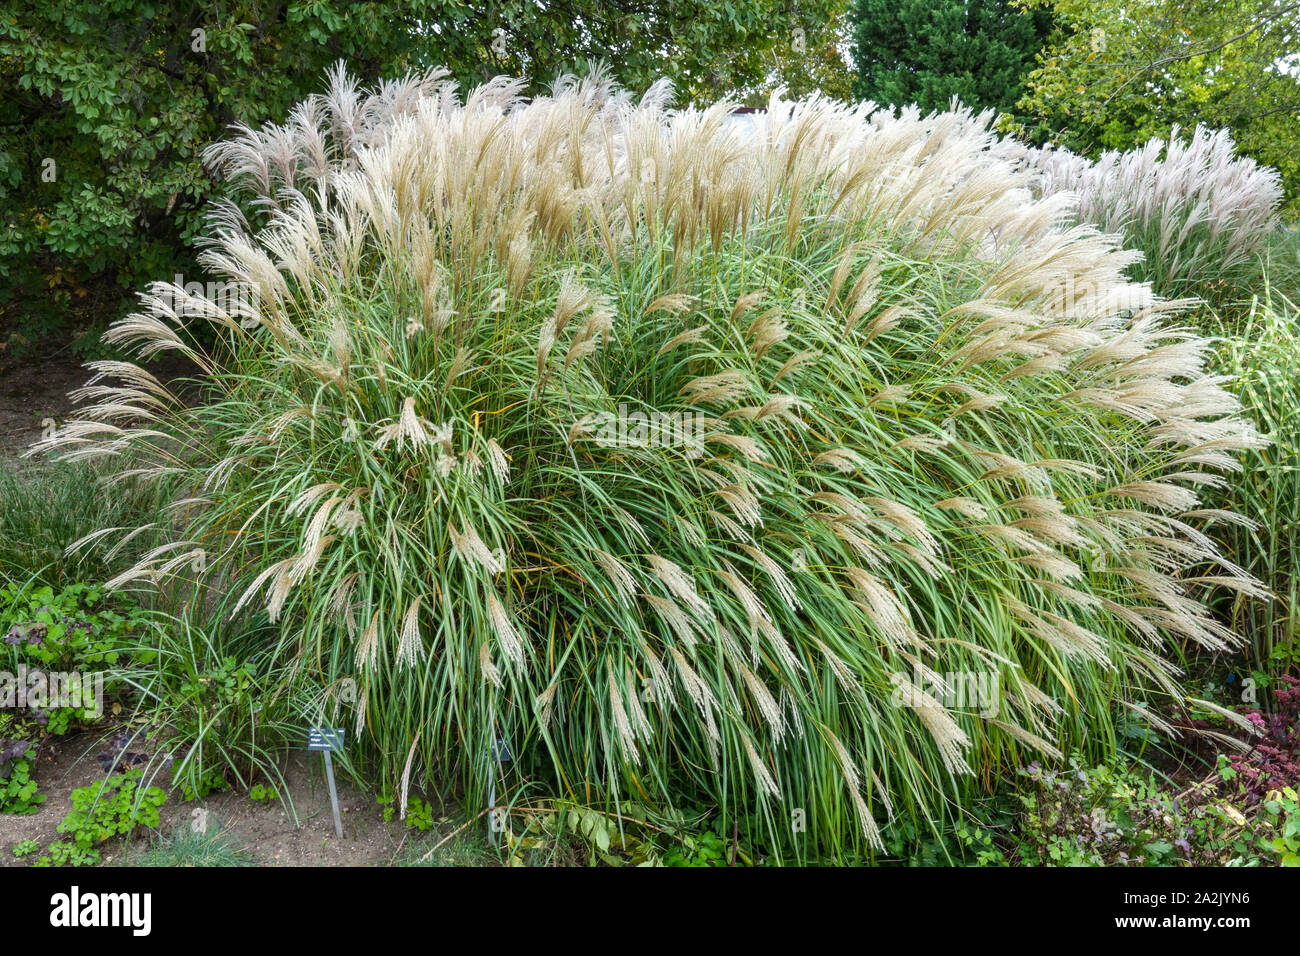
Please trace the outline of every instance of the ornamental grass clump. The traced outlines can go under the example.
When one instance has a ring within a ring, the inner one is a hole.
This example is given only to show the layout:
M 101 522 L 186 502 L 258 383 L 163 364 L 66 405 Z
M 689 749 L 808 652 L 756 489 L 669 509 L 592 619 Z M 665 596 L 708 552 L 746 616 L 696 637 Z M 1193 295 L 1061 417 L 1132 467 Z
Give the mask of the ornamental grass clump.
M 1219 614 L 1249 641 L 1252 668 L 1271 674 L 1300 671 L 1300 373 L 1300 345 L 1295 334 L 1300 322 L 1300 307 L 1267 285 L 1242 320 L 1240 334 L 1222 340 L 1218 365 L 1231 377 L 1232 386 L 1270 444 L 1243 457 L 1244 471 L 1225 489 L 1211 495 L 1212 505 L 1256 516 L 1255 525 L 1225 525 L 1214 532 L 1223 550 L 1269 588 L 1264 597 L 1224 594 Z
M 1261 258 L 1282 234 L 1278 212 L 1283 196 L 1279 172 L 1238 154 L 1228 130 L 1212 131 L 1199 125 L 1187 140 L 1176 126 L 1167 140 L 1155 138 L 1140 147 L 1124 152 L 1106 151 L 1094 163 L 1065 149 L 1026 150 L 1027 164 L 1036 172 L 1036 190 L 1046 196 L 1068 191 L 1078 195 L 1077 220 L 1123 237 L 1124 245 L 1144 253 L 1132 274 L 1137 280 L 1150 282 L 1158 293 L 1167 296 L 1197 295 L 1220 303 L 1250 297 L 1260 286 Z
M 91 406 L 45 446 L 69 457 L 109 457 L 127 479 L 173 488 L 172 537 L 111 584 L 213 592 L 282 624 L 273 656 L 319 686 L 395 789 L 429 784 L 483 807 L 498 737 L 513 758 L 494 771 L 499 803 L 554 795 L 609 807 L 711 806 L 784 855 L 845 857 L 875 848 L 895 815 L 941 822 L 965 787 L 1000 766 L 1113 744 L 1116 707 L 1159 723 L 1158 705 L 1185 701 L 1166 653 L 1187 642 L 1223 649 L 1237 640 L 1197 600 L 1204 587 L 1257 588 L 1199 528 L 1236 517 L 1199 508 L 1200 493 L 1259 441 L 1234 400 L 1202 366 L 1207 343 L 1174 325 L 1173 308 L 1123 276 L 1133 257 L 1091 227 L 1067 226 L 1068 197 L 1038 198 L 982 118 L 963 112 L 893 117 L 820 99 L 772 102 L 746 141 L 726 122 L 729 106 L 670 111 L 664 84 L 635 99 L 594 74 L 524 103 L 519 81 L 498 78 L 461 98 L 441 73 L 362 92 L 341 73 L 282 127 L 244 131 L 209 155 L 254 201 L 216 211 L 206 265 L 251 293 L 228 307 L 161 283 L 107 336 L 115 344 L 188 356 L 205 375 L 206 398 L 185 408 L 138 366 L 96 363 Z M 221 330 L 215 349 L 195 346 L 196 323 Z

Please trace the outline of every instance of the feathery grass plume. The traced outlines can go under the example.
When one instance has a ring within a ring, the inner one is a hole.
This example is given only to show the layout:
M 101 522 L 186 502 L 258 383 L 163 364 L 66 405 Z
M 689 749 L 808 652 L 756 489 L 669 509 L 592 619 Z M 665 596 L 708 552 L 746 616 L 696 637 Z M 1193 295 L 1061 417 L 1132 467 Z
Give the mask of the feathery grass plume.
M 1176 126 L 1166 141 L 1157 138 L 1127 152 L 1107 151 L 1093 162 L 1059 147 L 1024 151 L 1025 162 L 1037 173 L 1036 189 L 1041 195 L 1072 194 L 1077 197 L 1077 220 L 1123 237 L 1125 246 L 1144 253 L 1133 274 L 1164 296 L 1197 295 L 1217 302 L 1251 297 L 1261 277 L 1259 258 L 1282 232 L 1278 212 L 1283 196 L 1279 172 L 1238 154 L 1228 130 L 1212 131 L 1199 125 L 1187 139 Z M 1087 282 L 1079 288 L 1095 297 L 1101 290 Z
M 107 395 L 116 426 L 85 418 L 42 446 L 55 454 L 106 454 L 124 469 L 166 469 L 177 499 L 192 499 L 168 540 L 210 554 L 197 579 L 277 613 L 283 629 L 268 658 L 323 687 L 353 679 L 365 725 L 356 751 L 394 786 L 410 766 L 425 784 L 480 806 L 488 788 L 484 755 L 503 736 L 516 758 L 498 784 L 604 801 L 711 802 L 727 817 L 750 815 L 780 857 L 851 859 L 873 850 L 895 815 L 940 827 L 955 799 L 997 767 L 1084 748 L 1113 749 L 1113 703 L 1183 699 L 1161 651 L 1232 641 L 1188 592 L 1187 576 L 1215 563 L 1214 542 L 1193 527 L 1207 477 L 1259 439 L 1203 363 L 1205 343 L 1163 323 L 1170 308 L 1124 276 L 1134 257 L 1091 227 L 1068 224 L 1069 197 L 1034 198 L 1032 174 L 980 116 L 772 99 L 743 144 L 721 107 L 673 112 L 662 84 L 636 100 L 600 75 L 568 79 L 524 105 L 516 81 L 501 78 L 463 96 L 439 73 L 364 92 L 340 70 L 328 94 L 297 108 L 284 130 L 245 131 L 210 154 L 278 212 L 245 230 L 229 215 L 210 239 L 209 266 L 262 290 L 244 328 L 215 322 L 223 349 L 195 360 L 212 371 L 207 398 L 186 409 L 159 408 L 130 366 L 98 369 L 128 390 Z M 1000 693 L 975 705 L 919 685 L 909 707 L 890 692 L 899 675 L 985 674 Z M 175 346 L 176 331 L 153 300 L 112 334 L 144 351 Z M 792 835 L 792 811 L 803 810 L 809 830 Z

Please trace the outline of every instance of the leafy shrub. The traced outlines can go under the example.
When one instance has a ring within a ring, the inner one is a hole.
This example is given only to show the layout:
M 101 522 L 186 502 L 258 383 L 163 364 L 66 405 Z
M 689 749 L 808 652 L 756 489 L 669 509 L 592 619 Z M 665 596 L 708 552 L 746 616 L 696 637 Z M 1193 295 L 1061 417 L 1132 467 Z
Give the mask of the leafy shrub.
M 68 4 L 55 9 L 33 9 L 0 21 L 0 69 L 10 120 L 0 132 L 0 199 L 7 212 L 0 230 L 0 349 L 20 350 L 25 339 L 38 348 L 63 339 L 98 310 L 71 308 L 92 288 L 101 314 L 122 315 L 128 298 L 121 293 L 157 275 L 182 271 L 194 279 L 194 251 L 189 245 L 202 229 L 202 205 L 222 188 L 195 154 L 235 118 L 268 118 L 297 100 L 326 66 L 341 54 L 362 58 L 368 69 L 379 71 L 406 60 L 415 44 L 430 42 L 427 22 L 417 31 L 415 21 L 442 14 L 434 4 L 356 4 L 326 0 L 282 16 L 258 2 L 238 15 L 199 24 L 192 11 L 133 0 L 115 0 L 108 4 Z
M 1135 279 L 1151 282 L 1158 293 L 1169 296 L 1197 295 L 1216 301 L 1251 297 L 1261 275 L 1259 257 L 1281 232 L 1277 212 L 1283 196 L 1278 171 L 1236 154 L 1236 146 L 1227 130 L 1212 131 L 1198 126 L 1188 141 L 1175 126 L 1168 140 L 1155 139 L 1129 152 L 1107 151 L 1094 162 L 1063 149 L 1028 150 L 1030 164 L 1038 173 L 1037 190 L 1048 196 L 1067 191 L 1078 195 L 1077 219 L 1123 237 L 1125 246 L 1142 251 L 1145 258 L 1132 269 Z
M 117 367 L 122 384 L 42 447 L 171 484 L 179 528 L 110 586 L 191 590 L 194 608 L 216 599 L 256 608 L 282 627 L 259 645 L 258 673 L 275 688 L 308 687 L 331 713 L 351 710 L 360 744 L 388 785 L 457 788 L 468 806 L 485 806 L 498 739 L 514 753 L 500 790 L 569 793 L 607 807 L 628 794 L 669 808 L 689 801 L 716 809 L 721 830 L 749 815 L 779 855 L 848 857 L 882 847 L 881 823 L 900 813 L 937 827 L 980 771 L 1081 745 L 1113 750 L 1112 703 L 1183 695 L 1159 652 L 1190 642 L 1223 649 L 1236 640 L 1190 593 L 1206 581 L 1254 589 L 1196 528 L 1200 487 L 1259 441 L 1235 402 L 1203 368 L 1206 341 L 1162 324 L 1167 306 L 1122 276 L 1133 257 L 1090 228 L 1061 229 L 1065 198 L 1030 199 L 1028 176 L 980 120 L 961 112 L 928 117 L 774 99 L 746 143 L 726 124 L 727 106 L 670 113 L 662 86 L 635 102 L 596 75 L 520 105 L 516 81 L 495 80 L 460 100 L 443 80 L 397 102 L 374 96 L 339 113 L 342 93 L 309 102 L 272 138 L 249 132 L 210 157 L 273 209 L 273 225 L 251 234 L 233 207 L 215 211 L 207 265 L 255 293 L 228 308 L 161 282 L 107 337 L 144 354 L 175 350 L 211 375 L 209 398 L 185 408 L 141 368 Z M 211 733 L 191 660 L 216 668 L 231 650 L 193 651 L 202 632 L 173 639 L 154 697 L 182 693 L 192 735 Z M 195 324 L 219 328 L 222 347 L 203 351 L 189 333 Z M 986 676 L 982 701 L 964 700 L 956 683 Z M 246 726 L 237 698 L 226 713 Z

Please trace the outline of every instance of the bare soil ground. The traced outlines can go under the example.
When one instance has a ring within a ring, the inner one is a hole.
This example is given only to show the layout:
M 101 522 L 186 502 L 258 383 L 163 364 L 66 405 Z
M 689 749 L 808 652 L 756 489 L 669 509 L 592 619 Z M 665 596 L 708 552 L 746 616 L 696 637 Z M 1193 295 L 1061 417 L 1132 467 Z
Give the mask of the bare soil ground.
M 26 446 L 40 437 L 44 420 L 63 422 L 74 408 L 68 393 L 84 384 L 91 373 L 72 356 L 13 364 L 0 370 L 0 456 L 7 459 L 17 457 Z
M 225 791 L 188 803 L 172 792 L 161 809 L 160 835 L 167 836 L 178 828 L 217 827 L 259 866 L 388 866 L 416 835 L 397 821 L 385 822 L 376 800 L 340 779 L 339 798 L 345 836 L 340 841 L 335 833 L 321 755 L 305 752 L 289 754 L 283 771 L 293 812 L 282 801 L 253 802 L 245 792 Z M 47 798 L 36 813 L 20 816 L 0 814 L 0 867 L 27 865 L 35 856 L 17 860 L 12 853 L 15 844 L 35 839 L 42 848 L 62 837 L 55 828 L 71 808 L 70 791 L 105 777 L 96 755 L 100 751 L 99 735 L 79 734 L 53 740 L 40 759 L 34 775 Z M 101 849 L 103 865 L 121 865 L 146 848 L 148 834 L 138 834 L 133 841 L 116 840 Z
M 65 350 L 45 356 L 30 355 L 20 360 L 0 353 L 0 460 L 16 460 L 30 444 L 40 438 L 47 421 L 62 425 L 72 413 L 75 407 L 69 393 L 85 384 L 93 373 L 74 353 Z M 193 374 L 194 366 L 172 355 L 146 366 L 148 370 L 182 396 L 193 391 L 192 385 L 178 380 Z

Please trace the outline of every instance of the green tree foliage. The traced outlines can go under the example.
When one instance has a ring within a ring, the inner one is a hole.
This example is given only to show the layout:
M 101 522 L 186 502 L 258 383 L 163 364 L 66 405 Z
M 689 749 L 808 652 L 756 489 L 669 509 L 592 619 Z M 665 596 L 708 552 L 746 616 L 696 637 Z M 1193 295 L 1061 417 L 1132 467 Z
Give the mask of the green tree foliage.
M 854 90 L 857 97 L 895 106 L 916 103 L 926 110 L 944 110 L 955 95 L 966 106 L 1010 111 L 1021 94 L 1021 79 L 1033 68 L 1034 58 L 1050 31 L 1051 14 L 1043 9 L 1021 10 L 1006 0 L 856 0 L 851 12 L 857 79 Z
M 769 62 L 763 78 L 763 84 L 745 98 L 750 105 L 765 105 L 769 87 L 780 84 L 785 87 L 789 96 L 800 97 L 816 92 L 834 99 L 847 102 L 853 98 L 854 72 L 847 59 L 850 49 L 853 25 L 849 15 L 847 0 L 835 0 L 823 24 L 796 25 L 790 32 L 786 42 L 775 42 L 767 53 Z
M 290 105 L 321 86 L 325 69 L 340 58 L 368 82 L 416 67 L 446 66 L 466 85 L 503 73 L 530 76 L 538 89 L 561 73 L 602 58 L 619 80 L 638 90 L 664 74 L 675 82 L 681 99 L 758 87 L 826 44 L 788 52 L 796 35 L 819 40 L 832 10 L 842 9 L 844 0 L 809 0 L 794 14 L 779 0 L 557 0 L 542 5 L 530 1 L 411 0 L 361 3 L 350 0 L 245 0 L 208 4 L 143 0 L 70 1 L 0 14 L 0 311 L 0 348 L 17 332 L 31 338 L 64 331 L 68 311 L 87 291 L 128 290 L 179 271 L 199 277 L 187 247 L 202 225 L 202 208 L 218 187 L 197 154 L 236 119 L 255 125 L 282 119 Z
M 1028 0 L 1034 7 L 1049 7 L 1059 26 L 1028 80 L 1019 111 L 1033 118 L 1022 130 L 1037 139 L 1049 139 L 1091 156 L 1104 149 L 1128 149 L 1154 137 L 1167 137 L 1174 125 L 1191 130 L 1197 123 L 1229 129 L 1243 152 L 1280 170 L 1293 213 L 1300 193 L 1300 3 L 1288 0 L 1137 0 Z
M 215 185 L 198 160 L 198 151 L 234 120 L 275 118 L 318 83 L 330 60 L 344 57 L 365 74 L 401 67 L 416 55 L 418 22 L 428 4 L 268 3 L 251 0 L 208 7 L 193 3 L 158 4 L 141 0 L 36 5 L 0 21 L 0 84 L 5 122 L 0 128 L 0 299 L 10 317 L 9 330 L 30 335 L 62 331 L 71 293 L 84 293 L 87 284 L 118 284 L 125 289 L 178 270 L 195 271 L 181 249 L 201 226 L 201 207 Z

